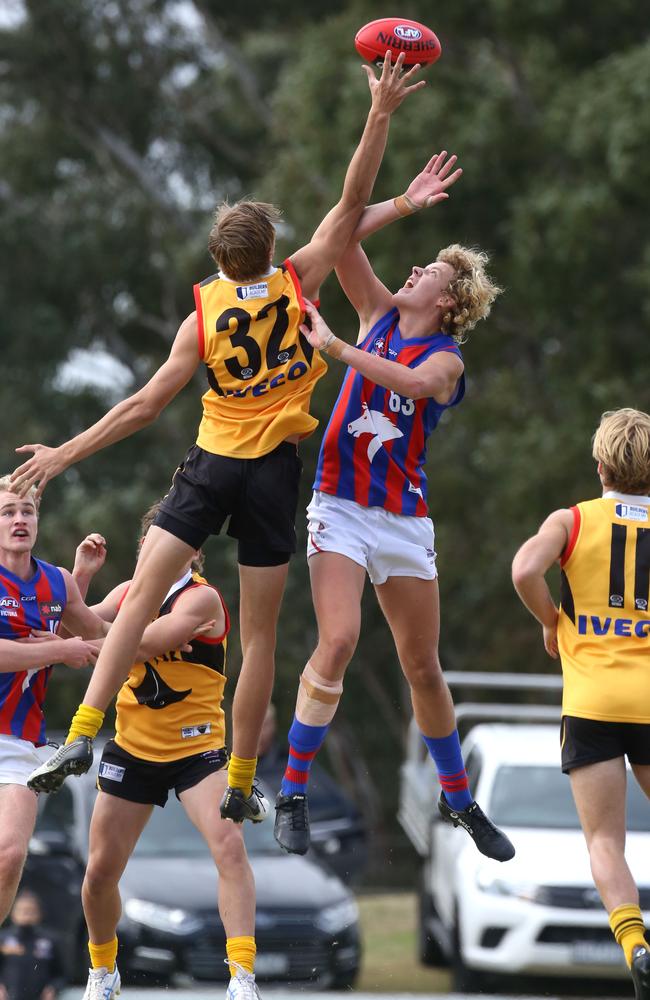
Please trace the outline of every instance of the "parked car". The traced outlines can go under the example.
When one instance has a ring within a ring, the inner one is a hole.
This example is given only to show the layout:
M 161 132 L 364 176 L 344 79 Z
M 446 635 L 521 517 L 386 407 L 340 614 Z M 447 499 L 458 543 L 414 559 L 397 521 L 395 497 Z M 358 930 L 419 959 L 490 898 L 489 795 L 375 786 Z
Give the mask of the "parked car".
M 606 914 L 591 876 L 588 853 L 572 799 L 569 780 L 561 771 L 558 727 L 546 725 L 480 724 L 471 729 L 462 744 L 472 793 L 492 819 L 513 840 L 517 853 L 513 860 L 503 864 L 481 856 L 465 832 L 441 822 L 434 807 L 437 798 L 435 772 L 415 730 L 411 733 L 410 752 L 402 768 L 401 824 L 422 856 L 419 933 L 420 957 L 425 964 L 452 966 L 455 989 L 469 991 L 485 986 L 486 975 L 492 980 L 515 974 L 615 978 L 628 976 L 623 954 L 611 935 Z M 650 916 L 650 805 L 634 780 L 628 784 L 628 833 L 626 855 L 639 885 L 646 921 Z
M 178 971 L 203 980 L 227 980 L 228 974 L 225 958 L 225 936 L 216 901 L 218 875 L 205 843 L 172 793 L 165 809 L 155 809 L 120 883 L 124 911 L 118 930 L 120 945 L 119 963 L 123 976 L 167 980 Z M 283 854 L 274 840 L 271 821 L 259 825 L 245 824 L 246 843 L 255 878 L 257 895 L 256 935 L 257 947 L 256 973 L 259 980 L 314 983 L 324 987 L 346 988 L 355 982 L 360 962 L 358 911 L 353 895 L 334 874 L 310 858 Z M 87 852 L 88 828 L 95 794 L 96 767 L 87 776 L 69 780 L 57 794 L 43 797 L 23 880 L 42 897 L 46 922 L 60 930 L 68 968 L 77 980 L 87 975 L 86 933 L 80 901 L 80 889 Z

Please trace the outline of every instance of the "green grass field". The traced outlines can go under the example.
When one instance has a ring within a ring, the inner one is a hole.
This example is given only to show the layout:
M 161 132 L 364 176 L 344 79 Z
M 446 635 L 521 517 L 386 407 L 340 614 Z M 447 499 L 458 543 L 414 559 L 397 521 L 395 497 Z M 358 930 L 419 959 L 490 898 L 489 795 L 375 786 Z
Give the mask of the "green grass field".
M 416 896 L 412 893 L 390 893 L 392 894 L 360 896 L 359 903 L 364 950 L 361 973 L 357 987 L 360 991 L 389 993 L 394 992 L 430 993 L 448 991 L 450 987 L 450 976 L 444 971 L 425 967 L 419 963 L 416 948 Z

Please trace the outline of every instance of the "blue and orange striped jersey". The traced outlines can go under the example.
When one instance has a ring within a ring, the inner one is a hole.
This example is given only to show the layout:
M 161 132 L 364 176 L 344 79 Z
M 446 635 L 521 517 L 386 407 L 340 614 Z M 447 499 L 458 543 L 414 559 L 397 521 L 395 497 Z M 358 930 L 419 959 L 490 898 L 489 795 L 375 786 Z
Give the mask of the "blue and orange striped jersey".
M 66 587 L 62 573 L 56 566 L 34 559 L 35 571 L 30 580 L 25 581 L 0 565 L 0 638 L 14 640 L 26 637 L 32 629 L 57 631 L 66 605 Z M 43 707 L 46 690 L 52 668 L 0 673 L 0 733 L 26 740 L 38 746 L 45 744 L 45 725 Z
M 368 507 L 377 506 L 398 514 L 417 516 L 427 516 L 427 483 L 424 468 L 427 438 L 437 425 L 444 410 L 461 402 L 465 391 L 464 374 L 459 380 L 455 394 L 449 404 L 441 404 L 429 398 L 415 400 L 401 396 L 366 379 L 352 368 L 348 368 L 321 445 L 314 489 L 348 499 Z M 398 311 L 394 308 L 381 317 L 358 346 L 362 350 L 414 369 L 433 354 L 442 351 L 452 352 L 462 359 L 461 352 L 452 337 L 439 333 L 419 338 L 401 338 Z

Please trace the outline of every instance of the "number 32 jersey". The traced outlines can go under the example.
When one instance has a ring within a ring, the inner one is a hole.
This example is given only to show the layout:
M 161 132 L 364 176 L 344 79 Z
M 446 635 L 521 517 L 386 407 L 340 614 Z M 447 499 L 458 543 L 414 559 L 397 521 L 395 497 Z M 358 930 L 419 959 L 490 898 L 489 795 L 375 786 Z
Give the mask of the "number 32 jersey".
M 311 347 L 299 328 L 304 312 L 300 283 L 292 264 L 289 260 L 257 281 L 237 283 L 217 273 L 194 286 L 199 338 L 199 353 L 206 365 L 209 388 L 203 397 L 203 415 L 196 442 L 203 450 L 228 457 L 248 459 L 266 455 L 291 436 L 307 437 L 319 423 L 309 412 L 310 399 L 316 383 L 327 367 L 320 354 Z
M 349 367 L 321 445 L 314 490 L 349 499 L 367 507 L 378 506 L 393 513 L 415 516 L 427 516 L 425 462 L 427 437 L 437 425 L 444 410 L 461 402 L 465 391 L 464 374 L 460 377 L 455 394 L 447 405 L 430 398 L 410 399 L 375 384 Z M 439 333 L 419 338 L 401 338 L 398 309 L 392 309 L 378 320 L 358 347 L 366 353 L 379 355 L 396 363 L 415 368 L 436 352 L 454 352 L 462 360 L 461 352 L 452 337 Z

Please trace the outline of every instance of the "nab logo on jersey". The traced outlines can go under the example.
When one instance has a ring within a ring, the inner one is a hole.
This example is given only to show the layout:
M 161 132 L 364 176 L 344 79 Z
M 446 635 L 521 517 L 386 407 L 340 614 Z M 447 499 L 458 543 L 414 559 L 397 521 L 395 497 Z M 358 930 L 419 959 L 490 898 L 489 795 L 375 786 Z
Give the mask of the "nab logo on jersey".
M 53 617 L 61 614 L 63 610 L 61 603 L 43 602 L 39 602 L 39 611 L 42 617 Z

